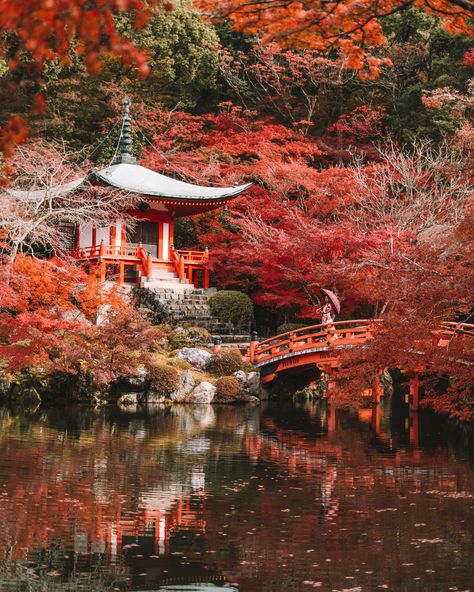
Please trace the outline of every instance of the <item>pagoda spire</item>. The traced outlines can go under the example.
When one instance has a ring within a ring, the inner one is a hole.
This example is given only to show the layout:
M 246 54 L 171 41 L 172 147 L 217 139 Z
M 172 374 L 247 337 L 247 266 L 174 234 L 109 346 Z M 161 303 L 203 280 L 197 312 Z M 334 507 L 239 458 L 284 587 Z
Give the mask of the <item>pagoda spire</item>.
M 127 96 L 122 100 L 123 110 L 123 117 L 121 133 L 119 141 L 119 154 L 115 162 L 116 164 L 121 163 L 136 164 L 136 159 L 132 154 L 132 132 L 130 110 L 131 100 Z

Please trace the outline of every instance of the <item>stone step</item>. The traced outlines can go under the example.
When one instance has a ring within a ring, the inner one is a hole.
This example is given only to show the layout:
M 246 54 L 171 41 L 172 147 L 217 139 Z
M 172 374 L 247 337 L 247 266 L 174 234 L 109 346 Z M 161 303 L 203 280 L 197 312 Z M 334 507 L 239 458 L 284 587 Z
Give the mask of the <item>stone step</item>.
M 160 270 L 153 270 L 151 276 L 154 279 L 175 279 L 179 280 L 178 276 L 173 272 L 166 271 Z
M 250 342 L 250 338 L 251 339 L 249 334 L 221 334 L 218 336 L 222 339 L 222 343 L 231 343 L 246 342 Z
M 182 305 L 178 307 L 169 306 L 169 308 L 172 314 L 180 315 L 185 314 L 192 314 L 193 312 L 206 313 L 211 319 L 212 315 L 207 306 L 197 305 Z
M 180 283 L 178 279 L 174 280 L 157 280 L 147 281 L 141 282 L 141 287 L 144 287 L 157 293 L 162 292 L 166 298 L 166 289 L 171 293 L 175 292 L 178 293 L 187 291 L 191 291 L 194 289 L 192 285 L 188 284 Z

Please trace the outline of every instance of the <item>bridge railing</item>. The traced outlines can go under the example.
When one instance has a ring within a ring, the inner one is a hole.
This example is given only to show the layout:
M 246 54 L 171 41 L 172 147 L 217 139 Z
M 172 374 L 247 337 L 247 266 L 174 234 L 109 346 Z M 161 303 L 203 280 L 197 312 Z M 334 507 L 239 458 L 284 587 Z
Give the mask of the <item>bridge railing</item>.
M 440 334 L 449 336 L 458 335 L 464 335 L 474 337 L 474 324 L 465 323 L 447 322 L 443 322 L 441 325 L 441 329 L 439 332 Z
M 281 334 L 262 341 L 255 346 L 251 361 L 257 364 L 290 354 L 319 347 L 326 347 L 330 345 L 353 345 L 364 343 L 371 338 L 377 326 L 381 321 L 376 319 L 356 320 L 341 321 L 329 324 L 319 324 Z

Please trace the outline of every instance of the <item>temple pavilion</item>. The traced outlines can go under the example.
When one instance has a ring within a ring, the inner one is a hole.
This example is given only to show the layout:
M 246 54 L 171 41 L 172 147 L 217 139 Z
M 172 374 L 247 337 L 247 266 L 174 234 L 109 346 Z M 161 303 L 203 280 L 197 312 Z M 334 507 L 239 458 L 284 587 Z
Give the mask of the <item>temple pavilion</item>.
M 127 211 L 127 218 L 135 220 L 132 228 L 128 228 L 124 220 L 116 219 L 107 226 L 97 227 L 85 224 L 70 229 L 72 257 L 84 263 L 91 273 L 97 273 L 103 282 L 112 272 L 118 279 L 119 285 L 129 280 L 138 283 L 159 278 L 163 280 L 179 280 L 180 284 L 209 288 L 208 251 L 178 250 L 174 248 L 174 223 L 176 218 L 195 215 L 224 207 L 252 184 L 227 187 L 210 187 L 195 185 L 168 177 L 140 165 L 132 153 L 132 142 L 130 108 L 130 100 L 126 97 L 123 101 L 124 109 L 118 156 L 112 164 L 104 168 L 92 170 L 88 176 L 71 183 L 71 190 L 85 182 L 121 190 L 138 198 L 136 208 Z

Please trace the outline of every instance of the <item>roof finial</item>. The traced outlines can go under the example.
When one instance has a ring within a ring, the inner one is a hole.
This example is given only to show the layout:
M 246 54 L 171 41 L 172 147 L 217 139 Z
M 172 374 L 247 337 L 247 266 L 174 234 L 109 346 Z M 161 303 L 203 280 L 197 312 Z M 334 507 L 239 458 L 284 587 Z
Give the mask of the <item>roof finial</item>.
M 132 133 L 130 113 L 131 100 L 127 97 L 122 100 L 123 108 L 123 120 L 121 133 L 119 142 L 120 154 L 115 163 L 127 163 L 132 164 L 136 163 L 136 158 L 132 154 Z

